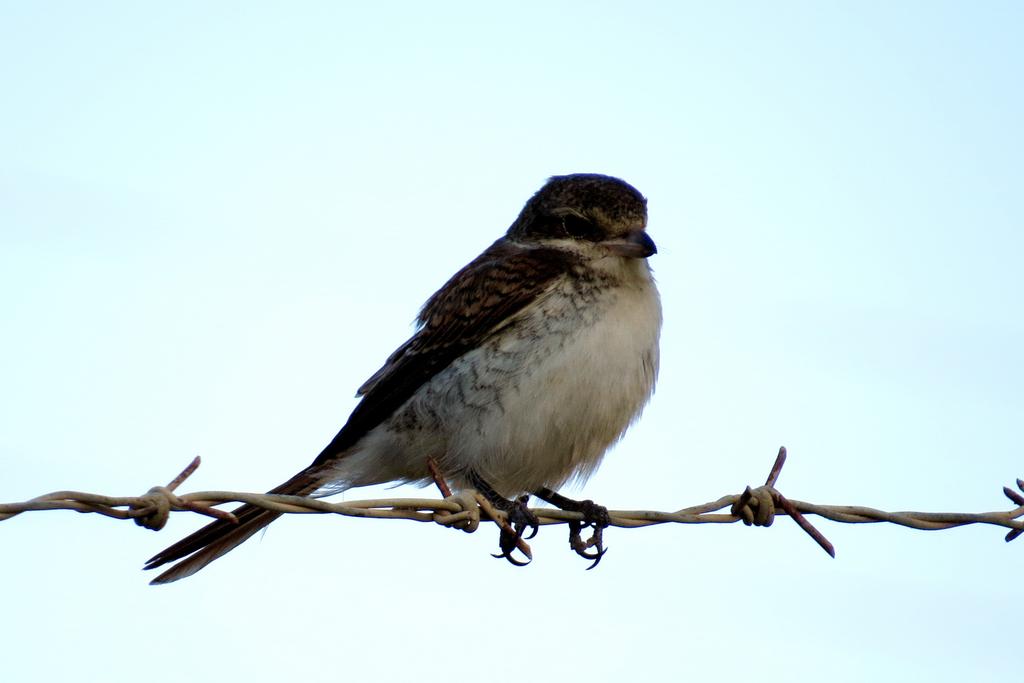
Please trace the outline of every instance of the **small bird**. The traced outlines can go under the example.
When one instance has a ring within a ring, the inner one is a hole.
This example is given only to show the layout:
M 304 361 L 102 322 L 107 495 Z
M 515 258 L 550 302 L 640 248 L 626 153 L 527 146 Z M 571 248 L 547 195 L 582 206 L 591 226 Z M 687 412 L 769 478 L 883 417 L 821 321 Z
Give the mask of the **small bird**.
M 646 198 L 621 179 L 595 173 L 554 176 L 528 200 L 509 230 L 432 295 L 419 313 L 417 329 L 356 392 L 361 398 L 345 425 L 309 466 L 269 493 L 308 496 L 326 495 L 357 487 L 392 482 L 428 484 L 432 476 L 428 461 L 457 489 L 475 488 L 518 518 L 517 532 L 521 535 L 526 496 L 532 493 L 565 509 L 582 510 L 599 525 L 602 508 L 587 501 L 573 501 L 554 492 L 571 479 L 583 480 L 597 468 L 605 452 L 636 419 L 653 392 L 659 364 L 660 298 L 646 259 L 658 250 L 646 231 Z M 151 583 L 168 583 L 192 575 L 272 522 L 281 514 L 246 504 L 233 511 L 239 523 L 217 520 L 157 554 L 145 565 L 148 570 L 180 559 Z M 515 546 L 503 537 L 504 556 Z

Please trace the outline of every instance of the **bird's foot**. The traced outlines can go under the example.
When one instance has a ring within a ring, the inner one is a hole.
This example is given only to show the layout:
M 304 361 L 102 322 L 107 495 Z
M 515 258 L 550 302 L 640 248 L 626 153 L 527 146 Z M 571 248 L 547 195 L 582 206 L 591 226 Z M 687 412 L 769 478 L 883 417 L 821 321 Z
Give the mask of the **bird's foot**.
M 525 495 L 513 501 L 503 501 L 509 505 L 505 510 L 507 523 L 501 526 L 499 540 L 500 554 L 493 554 L 497 558 L 504 558 L 514 565 L 519 566 L 524 566 L 532 561 L 532 557 L 524 562 L 515 558 L 512 554 L 517 548 L 522 549 L 524 545 L 524 535 L 527 529 L 531 529 L 531 533 L 525 539 L 532 539 L 537 533 L 539 529 L 539 519 L 527 506 L 529 497 Z
M 499 546 L 501 552 L 492 556 L 505 559 L 515 566 L 524 566 L 532 562 L 532 551 L 523 536 L 529 528 L 531 532 L 525 539 L 532 539 L 539 531 L 539 518 L 526 507 L 530 496 L 525 495 L 513 500 L 506 499 L 495 491 L 489 484 L 478 475 L 472 472 L 469 476 L 470 480 L 484 499 L 498 511 L 506 513 L 502 519 L 500 515 L 489 514 L 500 527 Z M 511 554 L 517 549 L 526 557 L 526 561 L 519 560 Z
M 568 498 L 549 489 L 544 488 L 534 492 L 537 496 L 563 510 L 582 513 L 582 520 L 569 522 L 569 545 L 576 554 L 592 562 L 588 570 L 597 566 L 607 551 L 603 544 L 603 530 L 610 525 L 610 516 L 607 508 L 590 500 L 579 501 Z M 593 530 L 589 538 L 585 540 L 581 537 L 583 530 L 588 528 Z
M 580 556 L 593 562 L 587 569 L 592 569 L 597 566 L 607 551 L 603 544 L 603 530 L 609 526 L 610 518 L 607 508 L 597 504 L 590 500 L 579 501 L 583 520 L 569 522 L 570 536 L 569 541 L 570 547 Z M 582 540 L 582 531 L 590 527 L 593 531 L 587 540 Z M 594 548 L 594 552 L 588 552 L 590 548 Z

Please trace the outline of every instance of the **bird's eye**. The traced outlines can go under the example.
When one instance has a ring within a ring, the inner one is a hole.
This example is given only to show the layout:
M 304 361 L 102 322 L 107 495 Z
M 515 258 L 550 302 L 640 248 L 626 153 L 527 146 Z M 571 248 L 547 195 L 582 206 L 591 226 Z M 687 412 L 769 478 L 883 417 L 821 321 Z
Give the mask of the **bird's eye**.
M 580 216 L 573 214 L 567 214 L 562 217 L 562 223 L 567 235 L 579 239 L 585 239 L 595 241 L 599 239 L 599 232 L 596 226 L 590 221 Z

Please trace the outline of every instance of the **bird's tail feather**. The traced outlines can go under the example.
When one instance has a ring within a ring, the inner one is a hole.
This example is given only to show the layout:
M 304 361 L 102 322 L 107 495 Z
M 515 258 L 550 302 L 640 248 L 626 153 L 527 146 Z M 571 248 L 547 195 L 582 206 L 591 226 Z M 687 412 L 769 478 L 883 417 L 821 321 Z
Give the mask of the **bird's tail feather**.
M 177 560 L 182 560 L 155 578 L 150 584 L 165 584 L 190 576 L 239 545 L 278 518 L 282 513 L 267 510 L 251 504 L 245 504 L 232 511 L 239 523 L 218 519 L 165 549 L 147 561 L 145 569 L 152 569 Z M 274 494 L 297 495 L 304 496 L 313 493 L 319 486 L 318 478 L 307 469 L 267 493 Z

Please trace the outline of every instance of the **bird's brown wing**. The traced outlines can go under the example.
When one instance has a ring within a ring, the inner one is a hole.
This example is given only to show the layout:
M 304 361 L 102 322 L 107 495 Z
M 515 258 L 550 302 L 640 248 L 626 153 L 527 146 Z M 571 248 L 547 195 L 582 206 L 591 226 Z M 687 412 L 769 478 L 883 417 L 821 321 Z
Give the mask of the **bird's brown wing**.
M 503 238 L 499 240 L 451 278 L 424 306 L 419 316 L 420 330 L 387 359 L 384 366 L 360 388 L 361 400 L 342 429 L 314 461 L 314 466 L 341 455 L 372 429 L 392 414 L 414 394 L 416 390 L 466 352 L 481 345 L 484 341 L 513 321 L 516 314 L 546 291 L 557 277 L 570 271 L 576 259 L 570 252 L 546 248 L 528 248 L 514 244 Z

